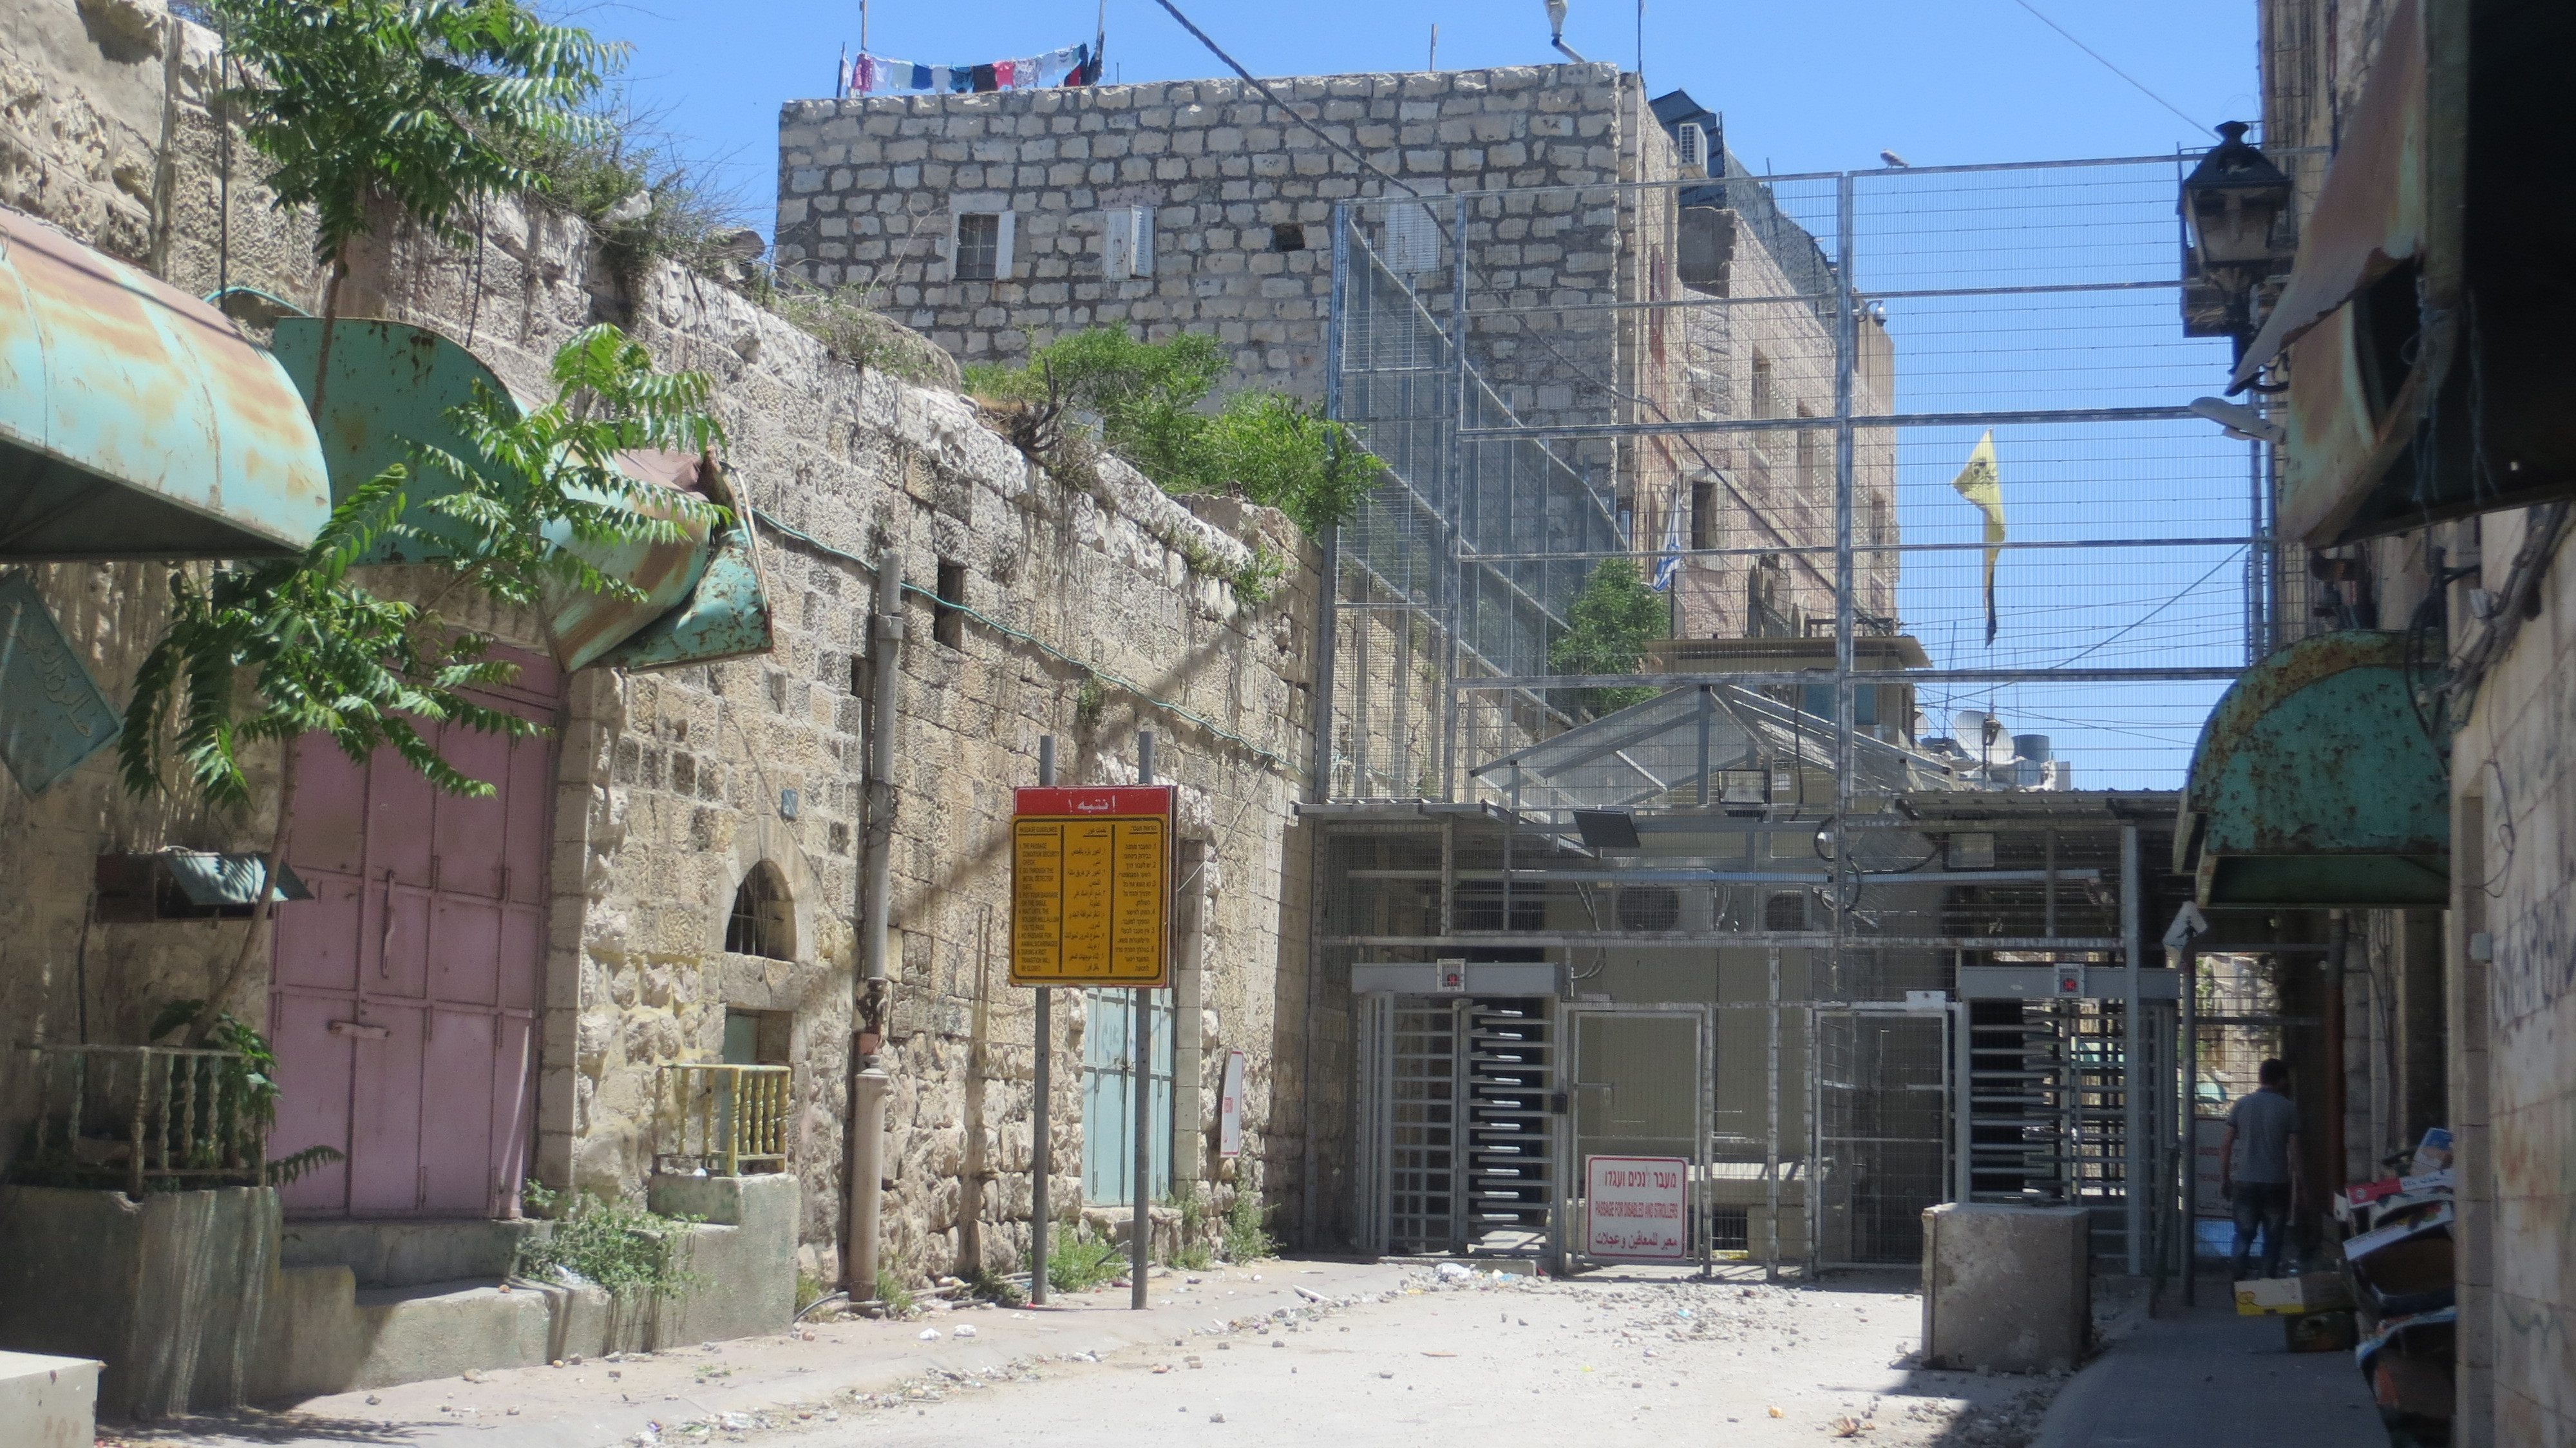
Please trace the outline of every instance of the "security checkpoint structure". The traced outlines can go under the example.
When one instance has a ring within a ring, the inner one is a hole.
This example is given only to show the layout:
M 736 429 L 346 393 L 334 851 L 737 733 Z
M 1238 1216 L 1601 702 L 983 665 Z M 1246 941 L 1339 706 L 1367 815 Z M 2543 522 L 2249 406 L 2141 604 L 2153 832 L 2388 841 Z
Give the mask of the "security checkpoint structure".
M 2172 865 L 2175 809 L 2190 742 L 2220 688 L 2271 647 L 2274 558 L 2263 456 L 2183 405 L 2225 356 L 2165 323 L 2184 283 L 2172 198 L 2189 156 L 1756 178 L 1702 135 L 1701 167 L 1587 185 L 1381 196 L 1336 207 L 1328 401 L 1388 469 L 1331 555 L 1329 713 L 1318 728 L 1319 969 L 1351 989 L 1351 1234 L 1378 1252 L 1528 1254 L 1580 1269 L 1604 1255 L 1587 1163 L 1645 1157 L 1684 1165 L 1691 1260 L 1804 1271 L 1920 1258 L 1922 1208 L 1948 1200 L 2087 1207 L 2096 1257 L 2134 1273 L 2166 1259 L 2183 1233 L 2178 976 L 2158 939 L 2191 887 Z M 1673 626 L 1628 673 L 1575 673 L 1550 661 L 1596 566 L 1620 558 L 1657 580 Z M 1534 264 L 1550 216 L 1625 227 L 1627 274 L 1609 289 L 1571 291 Z M 1992 508 L 1968 485 L 1981 458 Z

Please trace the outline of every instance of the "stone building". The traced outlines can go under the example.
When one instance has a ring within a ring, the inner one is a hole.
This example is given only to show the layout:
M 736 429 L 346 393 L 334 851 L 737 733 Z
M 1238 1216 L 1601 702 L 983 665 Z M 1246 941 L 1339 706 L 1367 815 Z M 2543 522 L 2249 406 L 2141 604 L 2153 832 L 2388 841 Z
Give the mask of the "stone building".
M 1179 783 L 1184 926 L 1170 1130 L 1177 1179 L 1293 1205 L 1301 1155 L 1294 1101 L 1304 1059 L 1306 852 L 1289 818 L 1305 766 L 1311 569 L 1259 598 L 1238 585 L 1255 547 L 1306 557 L 1292 524 L 1268 510 L 1180 503 L 1114 462 L 1088 491 L 1059 486 L 948 391 L 857 367 L 731 286 L 667 266 L 621 275 L 582 222 L 531 204 L 495 203 L 460 250 L 387 217 L 354 260 L 341 311 L 528 395 L 544 395 L 552 350 L 587 324 L 620 322 L 667 368 L 708 372 L 728 435 L 723 472 L 747 527 L 735 544 L 767 608 L 765 651 L 657 670 L 567 658 L 567 635 L 543 617 L 478 616 L 526 666 L 498 702 L 550 727 L 512 749 L 450 730 L 453 757 L 502 789 L 491 802 L 438 799 L 384 755 L 357 769 L 305 747 L 288 858 L 315 898 L 280 905 L 274 940 L 229 908 L 106 888 L 112 872 L 265 850 L 276 824 L 278 759 L 254 753 L 255 801 L 241 811 L 125 792 L 107 751 L 37 794 L 13 785 L 0 800 L 0 858 L 9 876 L 0 1013 L 52 1054 L 13 1051 L 0 1069 L 0 1163 L 14 1163 L 35 1117 L 65 1112 L 60 1072 L 85 1050 L 135 1047 L 164 1002 L 212 994 L 275 1041 L 283 1094 L 273 1153 L 329 1144 L 346 1156 L 284 1187 L 155 1193 L 155 1203 L 228 1202 L 190 1238 L 111 1192 L 11 1186 L 0 1342 L 108 1358 L 110 1403 L 142 1413 L 518 1361 L 531 1311 L 600 1332 L 580 1303 L 494 1290 L 520 1234 L 523 1179 L 711 1216 L 696 1238 L 708 1289 L 628 1334 L 670 1340 L 775 1330 L 801 1271 L 827 1285 L 842 1275 L 867 743 L 882 729 L 900 738 L 889 844 L 895 949 L 881 1059 L 892 1080 L 883 1161 L 882 1261 L 898 1279 L 1026 1265 L 1033 1111 L 1053 1113 L 1057 1209 L 1098 1211 L 1132 1074 L 1092 1027 L 1112 1003 L 1059 998 L 1053 1099 L 1034 1103 L 1028 994 L 1004 985 L 1009 789 L 1035 781 L 1038 739 L 1056 737 L 1066 784 L 1132 780 L 1138 731 L 1157 731 L 1161 777 Z M 209 114 L 217 40 L 153 4 L 40 0 L 0 27 L 0 197 L 9 227 L 51 226 L 190 298 L 228 285 L 315 307 L 322 291 L 304 218 L 272 210 L 251 157 Z M 169 610 L 165 563 L 34 562 L 24 575 L 107 700 L 120 704 Z M 671 1111 L 691 1064 L 782 1068 L 781 1142 L 767 1174 L 713 1179 Z M 79 1221 L 149 1251 L 193 1241 L 239 1275 L 133 1299 L 100 1289 L 113 1262 L 72 1247 Z M 869 719 L 867 683 L 891 661 L 870 639 L 871 588 L 896 557 L 906 586 L 896 719 Z M 1242 1154 L 1216 1152 L 1218 1080 L 1243 1055 Z M 243 292 L 237 325 L 292 364 L 292 322 Z M 47 1305 L 67 1294 L 96 1308 L 69 1325 Z M 392 592 L 415 586 L 398 565 L 364 575 Z
M 1469 363 L 1521 423 L 1538 426 L 1833 415 L 1832 267 L 1815 239 L 1726 151 L 1717 118 L 1680 91 L 1649 101 L 1639 77 L 1602 63 L 1445 72 L 1304 77 L 1266 83 L 1283 108 L 1239 80 L 790 102 L 782 112 L 778 263 L 817 285 L 850 288 L 968 362 L 1010 360 L 1052 337 L 1094 325 L 1212 332 L 1233 350 L 1232 383 L 1324 399 L 1337 207 L 1348 220 L 1347 255 L 1401 279 L 1441 326 L 1452 308 L 1453 230 L 1463 236 Z M 1685 638 L 1792 632 L 1833 613 L 1830 559 L 1807 551 L 1833 542 L 1833 429 L 1560 441 L 1551 447 L 1643 553 L 1677 534 L 1688 547 L 1734 551 L 1692 561 L 1679 594 L 1675 631 Z M 1855 457 L 1860 537 L 1895 542 L 1893 439 L 1864 429 Z M 1854 412 L 1885 412 L 1894 360 L 1883 327 L 1864 318 Z M 1863 555 L 1860 609 L 1893 621 L 1894 554 Z

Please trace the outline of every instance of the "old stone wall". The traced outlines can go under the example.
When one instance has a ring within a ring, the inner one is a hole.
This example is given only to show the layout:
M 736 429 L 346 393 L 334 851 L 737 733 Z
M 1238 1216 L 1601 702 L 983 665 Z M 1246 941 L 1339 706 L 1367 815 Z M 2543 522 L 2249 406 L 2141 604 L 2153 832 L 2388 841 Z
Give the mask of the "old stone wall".
M 2567 1224 L 2576 1218 L 2576 1179 L 2568 1168 L 2576 1131 L 2576 890 L 2576 760 L 2571 760 L 2569 680 L 2576 679 L 2576 556 L 2561 545 L 2539 581 L 2539 607 L 2477 690 L 2473 711 L 2453 744 L 2451 778 L 2455 799 L 2450 961 L 2449 1117 L 2460 1175 L 2460 1372 L 2464 1407 L 2484 1433 L 2491 1403 L 2491 1444 L 2549 1443 L 2576 1440 L 2576 1256 L 2568 1252 Z M 2486 587 L 2498 589 L 2546 509 L 2488 515 L 2480 520 Z
M 532 205 L 495 203 L 460 249 L 389 221 L 357 256 L 342 308 L 444 330 L 520 389 L 542 395 L 553 348 L 595 320 L 624 324 L 665 366 L 713 376 L 734 480 L 755 512 L 779 642 L 771 656 L 644 675 L 576 674 L 560 719 L 547 910 L 536 1174 L 553 1184 L 637 1194 L 651 1162 L 660 1065 L 718 1057 L 728 1010 L 764 1013 L 794 1070 L 791 1166 L 805 1185 L 802 1264 L 827 1275 L 836 1269 L 865 745 L 866 613 L 879 560 L 904 559 L 911 641 L 904 651 L 894 924 L 902 940 L 890 1058 L 889 1261 L 906 1273 L 1016 1264 L 1027 1237 L 1030 1022 L 1026 995 L 1001 984 L 1007 789 L 1034 780 L 1037 737 L 1062 738 L 1068 783 L 1122 778 L 1138 729 L 1154 728 L 1206 856 L 1198 1100 L 1209 1131 L 1225 1049 L 1249 1054 L 1241 1184 L 1280 1193 L 1299 1159 L 1294 1111 L 1272 1124 L 1279 1073 L 1301 1060 L 1306 848 L 1287 822 L 1305 770 L 1312 564 L 1285 518 L 1262 510 L 1209 508 L 1210 523 L 1119 464 L 1074 487 L 1035 470 L 958 397 L 859 370 L 739 291 L 669 267 L 619 278 L 580 222 Z M 248 283 L 311 307 L 320 295 L 303 226 L 267 207 L 254 160 L 206 119 L 214 42 L 141 0 L 36 0 L 0 22 L 0 197 L 194 290 Z M 13 1020 L 58 1040 L 80 1033 L 78 978 L 90 981 L 89 1040 L 130 1039 L 167 981 L 239 947 L 239 923 L 82 927 L 91 859 L 103 849 L 264 846 L 269 818 L 129 802 L 97 759 L 43 798 L 0 801 L 0 853 L 13 877 L 0 977 Z M 44 569 L 46 592 L 112 699 L 120 700 L 166 606 L 153 566 Z M 740 882 L 761 864 L 776 868 L 793 911 L 783 960 L 726 951 L 726 925 Z M 1058 1010 L 1057 1203 L 1076 1203 L 1081 1153 L 1080 1008 Z M 1262 601 L 1231 584 L 1258 544 L 1305 564 Z M 264 1018 L 264 947 L 236 1007 Z M 543 644 L 524 620 L 491 619 L 509 642 Z M 11 1121 L 25 1113 L 23 1083 L 0 1081 Z M 944 584 L 975 616 L 933 607 Z

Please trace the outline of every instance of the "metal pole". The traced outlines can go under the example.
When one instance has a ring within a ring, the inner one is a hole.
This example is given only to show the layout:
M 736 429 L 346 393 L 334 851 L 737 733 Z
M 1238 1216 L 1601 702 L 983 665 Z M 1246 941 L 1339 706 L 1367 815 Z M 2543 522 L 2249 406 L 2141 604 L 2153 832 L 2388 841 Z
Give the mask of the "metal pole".
M 1844 820 L 1852 811 L 1856 748 L 1856 702 L 1853 678 L 1855 632 L 1853 522 L 1856 481 L 1855 433 L 1853 422 L 1857 338 L 1853 275 L 1855 252 L 1855 181 L 1849 172 L 1837 181 L 1835 420 L 1834 534 L 1835 642 L 1834 689 L 1835 722 L 1832 913 L 1832 989 L 1851 993 L 1843 942 L 1848 926 L 1847 904 L 1856 902 L 1855 876 L 1845 844 Z M 1820 1075 L 1812 1038 L 1808 1065 L 1811 1078 Z M 1809 996 L 1816 994 L 1811 972 Z
M 1049 1237 L 1051 1229 L 1052 989 L 1042 986 L 1035 989 L 1034 1072 L 1032 1115 L 1031 1208 L 1031 1305 L 1044 1306 L 1049 1302 Z M 1057 774 L 1057 737 L 1047 734 L 1038 741 L 1038 774 L 1041 787 L 1054 787 Z
M 1318 803 L 1333 799 L 1334 725 L 1339 604 L 1339 529 L 1327 528 L 1321 540 L 1322 566 L 1313 717 L 1312 795 Z M 1305 1002 L 1298 1083 L 1300 1098 L 1310 1104 L 1318 1100 L 1315 1084 L 1316 1038 L 1325 955 L 1324 877 L 1329 858 L 1323 829 L 1313 831 L 1308 879 L 1310 934 L 1306 963 Z M 1347 295 L 1349 209 L 1346 202 L 1336 202 L 1333 213 L 1331 299 L 1327 318 L 1326 418 L 1339 422 L 1342 415 L 1342 344 Z M 1301 1143 L 1299 1241 L 1309 1251 L 1320 1246 L 1317 1218 L 1320 1202 L 1317 1181 L 1319 1147 L 1311 1112 L 1301 1114 Z M 1356 731 L 1360 759 L 1365 757 L 1365 730 Z M 1364 783 L 1364 768 L 1355 765 L 1355 786 Z M 1364 694 L 1366 668 L 1358 676 Z
M 869 723 L 866 781 L 866 868 L 861 905 L 861 961 L 851 1041 L 852 1066 L 845 1189 L 842 1287 L 854 1302 L 876 1297 L 885 1103 L 891 1080 L 878 1059 L 886 1017 L 892 856 L 898 792 L 894 780 L 899 720 L 899 679 L 906 622 L 902 610 L 903 555 L 889 548 L 877 563 L 874 610 L 871 619 L 874 705 Z
M 2141 1078 L 2140 968 L 2143 951 L 2142 878 L 2138 828 L 2134 823 L 2122 825 L 2121 841 L 2124 1020 L 2121 1083 L 2123 1107 L 2122 1181 L 2126 1220 L 2127 1273 L 2134 1277 L 2142 1273 L 2146 1173 L 2144 1169 L 2145 1128 L 2143 1118 L 2145 1082 Z
M 1953 1107 L 1954 1167 L 1953 1200 L 1965 1204 L 1973 1198 L 1974 1059 L 1973 1008 L 1965 999 L 1952 1002 L 1948 1010 L 1956 1033 L 1953 1045 Z
M 2187 945 L 2179 954 L 2180 1032 L 2177 1055 L 2180 1066 L 2179 1148 L 2181 1212 L 2182 1300 L 2186 1306 L 2196 1305 L 2196 1285 L 2198 1273 L 2196 1084 L 2198 1051 L 2196 1002 L 2199 962 L 2197 951 Z
M 1147 1276 L 1150 1264 L 1151 1233 L 1152 1083 L 1152 988 L 1135 989 L 1131 1058 L 1133 1062 L 1133 1175 L 1131 1241 L 1131 1308 L 1141 1311 L 1147 1307 Z M 1155 736 L 1152 730 L 1140 730 L 1137 740 L 1138 783 L 1155 784 Z
M 1711 733 L 1713 708 L 1713 697 L 1710 689 L 1704 686 L 1699 692 L 1696 720 L 1696 760 L 1697 778 L 1696 803 L 1704 807 L 1711 802 L 1709 780 L 1711 765 Z
M 1459 797 L 1457 757 L 1461 706 L 1459 683 L 1464 648 L 1461 629 L 1468 612 L 1465 596 L 1466 570 L 1462 534 L 1469 469 L 1460 432 L 1471 425 L 1468 404 L 1466 242 L 1469 204 L 1462 195 L 1454 202 L 1452 292 L 1450 327 L 1453 396 L 1447 449 L 1448 465 L 1444 500 L 1448 587 L 1448 635 L 1443 696 L 1440 798 L 1453 801 Z
M 1780 952 L 1777 946 L 1766 949 L 1767 985 L 1767 1129 L 1764 1168 L 1766 1191 L 1766 1281 L 1775 1281 L 1779 1278 L 1780 1250 L 1779 1215 L 1781 1199 L 1780 1164 L 1780 1068 L 1781 1044 L 1780 997 Z

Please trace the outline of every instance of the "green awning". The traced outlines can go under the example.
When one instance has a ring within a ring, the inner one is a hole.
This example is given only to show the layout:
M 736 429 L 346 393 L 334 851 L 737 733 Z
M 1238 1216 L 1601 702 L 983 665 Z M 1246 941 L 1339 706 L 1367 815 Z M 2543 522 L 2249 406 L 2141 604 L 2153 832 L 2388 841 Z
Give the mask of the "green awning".
M 2450 800 L 2442 749 L 2429 734 L 2431 715 L 2418 698 L 2440 660 L 2416 656 L 2423 645 L 2401 632 L 2347 631 L 2315 636 L 2283 648 L 2240 677 L 2212 712 L 2196 748 L 2176 834 L 2176 869 L 2193 873 L 2202 906 L 2410 908 L 2444 906 L 2449 900 Z
M 274 356 L 245 339 L 221 312 L 20 212 L 0 207 L 0 558 L 59 560 L 234 558 L 296 554 L 309 545 L 328 518 L 332 497 L 320 446 L 303 401 Z
M 580 550 L 591 565 L 638 588 L 645 597 L 631 601 L 568 589 L 549 600 L 545 619 L 555 660 L 568 671 L 602 663 L 631 670 L 710 663 L 770 651 L 773 619 L 744 520 L 710 535 L 696 527 L 681 542 Z M 478 384 L 512 404 L 525 406 L 485 363 L 452 340 L 430 329 L 380 319 L 341 319 L 331 331 L 328 385 L 322 388 L 322 446 L 336 498 L 407 458 L 413 444 L 432 445 L 469 460 L 480 454 L 449 419 L 452 410 L 472 399 Z M 733 505 L 718 468 L 693 455 L 639 452 L 619 455 L 620 467 L 648 485 Z M 275 349 L 308 400 L 322 360 L 323 321 L 291 316 L 276 324 Z M 435 485 L 414 490 L 412 520 L 429 538 L 385 540 L 364 562 L 414 564 L 452 555 L 438 541 L 446 520 L 416 510 Z

